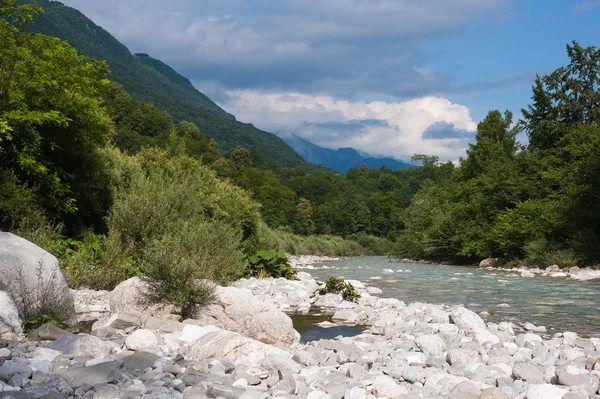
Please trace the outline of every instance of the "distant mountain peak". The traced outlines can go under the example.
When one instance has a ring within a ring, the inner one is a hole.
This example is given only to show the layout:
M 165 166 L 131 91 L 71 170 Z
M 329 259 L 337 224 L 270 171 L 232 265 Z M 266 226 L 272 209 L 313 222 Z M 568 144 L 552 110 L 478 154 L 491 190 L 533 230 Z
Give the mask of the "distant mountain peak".
M 392 170 L 401 169 L 405 169 L 414 166 L 405 162 L 389 157 L 375 158 L 364 152 L 360 152 L 354 148 L 346 147 L 339 148 L 335 150 L 318 146 L 302 138 L 295 135 L 291 135 L 283 138 L 293 149 L 307 161 L 333 169 L 345 174 L 350 168 L 364 164 L 371 168 L 379 168 L 384 165 Z

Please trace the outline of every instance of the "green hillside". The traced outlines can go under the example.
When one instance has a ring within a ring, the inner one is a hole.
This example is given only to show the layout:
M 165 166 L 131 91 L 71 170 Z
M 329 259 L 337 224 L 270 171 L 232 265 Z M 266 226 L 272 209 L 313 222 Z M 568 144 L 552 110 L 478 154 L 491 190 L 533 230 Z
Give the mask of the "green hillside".
M 194 88 L 190 81 L 162 62 L 144 54 L 133 54 L 120 42 L 76 9 L 66 6 L 59 2 L 46 0 L 26 0 L 43 8 L 45 13 L 36 17 L 29 26 L 30 30 L 66 40 L 82 54 L 95 58 L 107 61 L 111 70 L 110 79 L 119 83 L 137 99 L 151 102 L 160 109 L 168 111 L 177 122 L 187 120 L 194 123 L 203 131 L 215 139 L 221 151 L 225 152 L 239 146 L 255 150 L 264 155 L 266 161 L 271 161 L 290 167 L 307 164 L 302 158 L 280 138 L 273 134 L 259 130 L 250 124 L 241 123 L 200 92 Z

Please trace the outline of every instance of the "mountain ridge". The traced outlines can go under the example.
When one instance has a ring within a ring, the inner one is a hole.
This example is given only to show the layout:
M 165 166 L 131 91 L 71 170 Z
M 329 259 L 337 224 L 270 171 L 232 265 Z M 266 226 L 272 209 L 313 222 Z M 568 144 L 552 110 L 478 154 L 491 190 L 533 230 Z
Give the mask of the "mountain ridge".
M 274 134 L 260 130 L 252 125 L 240 122 L 193 86 L 189 79 L 178 73 L 169 65 L 144 53 L 132 54 L 128 48 L 109 33 L 75 8 L 69 7 L 57 1 L 47 0 L 24 0 L 44 9 L 44 13 L 37 15 L 29 25 L 27 30 L 57 37 L 66 41 L 78 50 L 80 54 L 106 61 L 111 71 L 109 78 L 119 83 L 136 99 L 153 103 L 158 109 L 168 111 L 177 123 L 184 120 L 195 123 L 202 131 L 215 139 L 221 151 L 227 152 L 238 146 L 261 153 L 267 162 L 273 162 L 288 167 L 302 166 L 312 168 L 306 161 L 279 137 Z
M 308 162 L 327 167 L 345 174 L 350 168 L 360 166 L 364 164 L 370 168 L 379 168 L 384 165 L 392 170 L 405 169 L 416 166 L 400 160 L 388 157 L 376 158 L 362 151 L 362 153 L 355 149 L 347 147 L 338 148 L 337 150 L 330 149 L 318 146 L 310 142 L 295 135 L 284 137 L 284 139 L 287 143 Z

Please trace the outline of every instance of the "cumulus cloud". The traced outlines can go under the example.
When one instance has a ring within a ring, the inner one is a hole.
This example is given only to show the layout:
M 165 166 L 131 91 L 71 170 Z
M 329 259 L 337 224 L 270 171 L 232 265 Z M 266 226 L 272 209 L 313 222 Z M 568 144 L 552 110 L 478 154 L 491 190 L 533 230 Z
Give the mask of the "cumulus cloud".
M 469 23 L 482 17 L 494 19 L 510 11 L 512 0 L 284 0 L 280 1 L 262 0 L 170 0 L 63 0 L 66 4 L 80 9 L 136 52 L 148 53 L 167 62 L 192 80 L 209 86 L 230 89 L 261 89 L 326 94 L 348 98 L 366 93 L 374 95 L 381 94 L 405 99 L 420 96 L 453 92 L 453 75 L 428 68 L 431 55 L 423 50 L 423 44 L 458 32 Z
M 330 148 L 351 147 L 376 155 L 393 156 L 400 159 L 408 159 L 415 153 L 437 155 L 443 160 L 456 160 L 463 155 L 476 129 L 476 124 L 472 119 L 468 108 L 441 97 L 428 96 L 402 102 L 352 102 L 345 100 L 337 100 L 330 96 L 309 95 L 295 92 L 279 93 L 272 93 L 250 90 L 227 91 L 228 99 L 220 105 L 235 115 L 241 120 L 253 123 L 259 127 L 283 135 L 295 134 L 318 145 Z

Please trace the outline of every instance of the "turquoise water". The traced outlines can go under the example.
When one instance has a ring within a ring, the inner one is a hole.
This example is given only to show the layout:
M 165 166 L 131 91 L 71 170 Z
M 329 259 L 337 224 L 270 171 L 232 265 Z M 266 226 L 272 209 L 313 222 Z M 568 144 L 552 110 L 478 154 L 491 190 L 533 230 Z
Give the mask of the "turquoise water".
M 565 278 L 538 277 L 534 278 L 522 278 L 510 272 L 482 270 L 472 267 L 393 262 L 386 257 L 359 257 L 315 264 L 314 270 L 306 270 L 318 280 L 341 276 L 345 278 L 366 281 L 368 285 L 383 289 L 382 297 L 393 297 L 409 303 L 418 302 L 441 304 L 461 304 L 478 313 L 486 310 L 490 314 L 483 319 L 494 322 L 512 321 L 520 325 L 526 322 L 545 326 L 549 329 L 548 333 L 563 331 L 573 331 L 589 336 L 600 336 L 600 281 L 576 281 Z M 394 274 L 384 274 L 383 269 L 394 269 Z M 499 304 L 509 304 L 511 307 L 498 307 Z M 370 280 L 371 277 L 381 277 L 376 280 Z
M 350 337 L 358 335 L 363 332 L 363 328 L 356 326 L 338 326 L 325 328 L 318 325 L 318 323 L 326 321 L 331 323 L 331 315 L 309 315 L 295 314 L 291 316 L 294 328 L 300 333 L 302 343 L 323 339 L 332 339 L 338 336 Z

